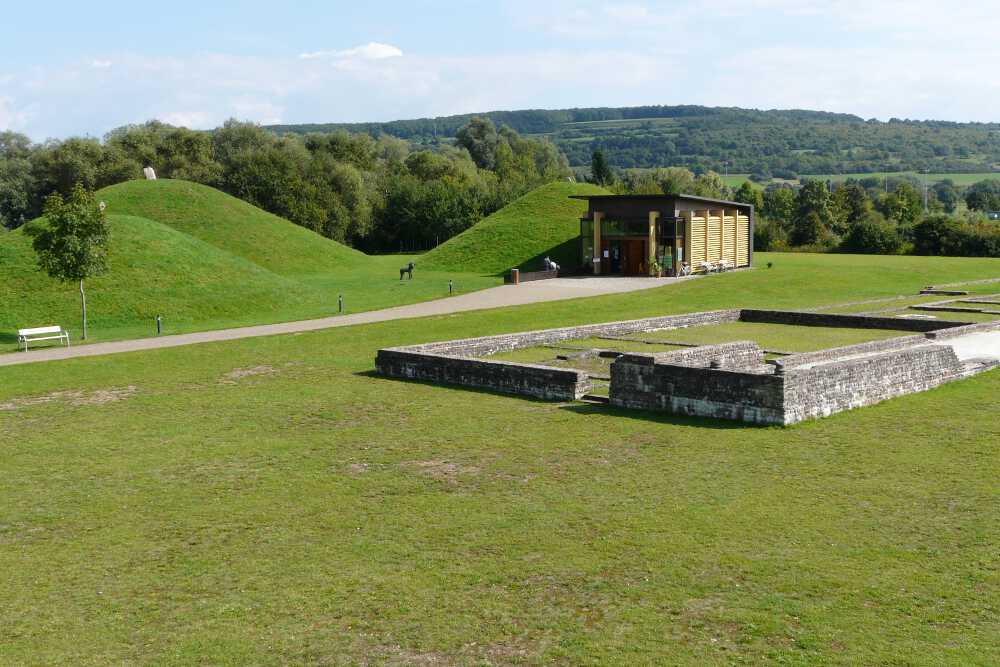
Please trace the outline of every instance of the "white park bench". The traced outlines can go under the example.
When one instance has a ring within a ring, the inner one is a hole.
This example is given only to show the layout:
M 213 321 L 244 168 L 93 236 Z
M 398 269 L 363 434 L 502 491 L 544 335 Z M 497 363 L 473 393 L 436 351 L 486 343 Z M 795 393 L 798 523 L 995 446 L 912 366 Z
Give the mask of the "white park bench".
M 70 345 L 70 341 L 68 332 L 61 329 L 59 325 L 52 326 L 23 329 L 18 330 L 18 344 L 24 344 L 24 351 L 28 351 L 28 346 L 30 342 L 34 342 L 48 340 L 63 340 L 68 348 Z

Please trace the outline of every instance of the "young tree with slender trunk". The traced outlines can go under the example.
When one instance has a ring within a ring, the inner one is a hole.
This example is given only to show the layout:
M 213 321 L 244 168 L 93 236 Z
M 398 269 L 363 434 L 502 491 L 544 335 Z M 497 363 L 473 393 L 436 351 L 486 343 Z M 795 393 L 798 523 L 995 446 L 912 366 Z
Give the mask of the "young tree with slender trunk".
M 49 276 L 64 282 L 78 282 L 81 299 L 83 340 L 87 338 L 87 312 L 84 280 L 104 273 L 107 268 L 107 252 L 110 235 L 103 207 L 96 203 L 93 195 L 78 183 L 72 190 L 68 199 L 64 199 L 60 194 L 54 193 L 45 201 L 44 212 L 47 224 L 34 235 L 33 246 L 38 257 L 39 265 Z
M 593 152 L 591 165 L 592 181 L 597 184 L 604 186 L 613 184 L 614 180 L 614 174 L 602 150 L 598 149 Z

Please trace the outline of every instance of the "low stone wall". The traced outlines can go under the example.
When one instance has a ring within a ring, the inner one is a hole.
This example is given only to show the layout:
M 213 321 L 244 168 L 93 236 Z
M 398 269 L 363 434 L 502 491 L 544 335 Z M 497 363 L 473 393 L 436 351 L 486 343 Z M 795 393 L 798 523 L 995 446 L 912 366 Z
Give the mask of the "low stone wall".
M 924 333 L 793 355 L 765 363 L 762 349 L 750 340 L 657 353 L 625 353 L 611 364 L 610 403 L 620 407 L 665 410 L 673 413 L 739 420 L 763 424 L 789 424 L 927 389 L 973 372 L 960 362 L 951 347 L 933 343 L 968 334 L 1000 330 L 1000 321 L 975 324 L 863 316 L 747 309 L 704 312 L 474 338 L 379 350 L 376 362 L 378 372 L 388 376 L 446 383 L 553 400 L 578 400 L 593 388 L 586 371 L 493 360 L 486 355 L 575 339 L 602 336 L 627 336 L 635 333 L 741 321 L 813 326 L 903 330 Z
M 764 352 L 757 344 L 751 341 L 736 341 L 717 345 L 705 345 L 687 349 L 665 352 L 653 353 L 652 356 L 657 363 L 675 365 L 706 368 L 711 367 L 714 362 L 719 368 L 742 369 L 761 366 L 764 360 Z
M 618 407 L 638 409 L 663 410 L 676 414 L 719 418 L 765 424 L 784 424 L 783 397 L 784 377 L 763 372 L 755 373 L 746 369 L 736 370 L 664 363 L 655 354 L 625 354 L 611 365 L 610 403 Z
M 933 332 L 927 334 L 926 337 L 931 340 L 944 340 L 971 334 L 1000 331 L 1000 320 L 996 321 L 971 324 L 966 324 L 951 328 Z
M 929 344 L 926 335 L 913 335 L 911 336 L 903 336 L 804 353 L 795 353 L 770 362 L 780 367 L 787 369 L 810 364 L 825 363 L 851 357 L 876 354 L 893 350 L 899 350 Z
M 774 366 L 752 364 L 752 354 L 740 358 L 751 361 L 746 367 L 715 368 L 674 363 L 665 354 L 625 354 L 611 365 L 610 403 L 618 407 L 663 410 L 676 414 L 740 420 L 753 423 L 785 425 L 879 402 L 886 399 L 926 390 L 964 375 L 964 368 L 950 347 L 924 344 L 918 346 L 774 373 Z
M 874 404 L 887 399 L 926 390 L 962 376 L 964 368 L 952 349 L 946 346 L 925 345 L 920 347 L 890 352 L 862 358 L 819 365 L 806 369 L 795 369 L 784 373 L 784 424 L 792 424 L 806 419 L 827 416 L 840 411 Z
M 399 348 L 417 352 L 479 357 L 509 351 L 581 338 L 600 336 L 615 336 L 645 331 L 661 330 L 738 321 L 740 310 L 724 310 L 691 314 L 666 316 L 642 319 L 559 328 L 457 340 Z
M 446 383 L 553 400 L 573 400 L 581 397 L 593 389 L 588 373 L 581 371 L 482 358 L 496 353 L 600 335 L 617 335 L 638 332 L 737 321 L 739 314 L 738 309 L 632 320 L 449 341 L 379 350 L 376 359 L 376 371 L 386 376 Z
M 962 322 L 854 315 L 819 313 L 795 311 L 786 311 L 743 309 L 740 313 L 739 321 L 795 325 L 800 326 L 815 326 L 845 328 L 882 329 L 918 332 L 934 331 L 951 327 L 962 326 Z
M 551 400 L 574 400 L 580 398 L 591 390 L 591 384 L 587 373 L 570 369 L 561 369 L 537 365 L 478 359 L 414 352 L 401 348 L 379 350 L 376 359 L 376 370 L 381 374 L 393 377 L 452 384 Z

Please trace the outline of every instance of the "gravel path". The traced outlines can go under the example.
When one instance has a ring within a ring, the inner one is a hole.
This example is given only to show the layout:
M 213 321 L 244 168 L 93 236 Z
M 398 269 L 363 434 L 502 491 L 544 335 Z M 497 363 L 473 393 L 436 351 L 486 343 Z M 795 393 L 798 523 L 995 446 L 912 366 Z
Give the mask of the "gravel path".
M 75 346 L 70 348 L 54 347 L 0 355 L 0 366 L 155 349 L 279 334 L 293 333 L 353 325 L 429 316 L 635 291 L 663 286 L 698 277 L 662 278 L 587 277 L 583 278 L 563 278 L 525 283 L 517 286 L 506 285 L 437 300 L 373 311 L 308 320 L 200 332 Z

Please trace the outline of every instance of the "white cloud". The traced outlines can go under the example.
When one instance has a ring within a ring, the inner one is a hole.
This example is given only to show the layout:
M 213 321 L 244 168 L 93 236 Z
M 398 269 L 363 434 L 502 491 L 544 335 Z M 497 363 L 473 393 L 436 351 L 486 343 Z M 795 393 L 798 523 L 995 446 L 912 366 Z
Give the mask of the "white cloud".
M 243 99 L 234 101 L 232 105 L 234 117 L 245 119 L 251 118 L 260 123 L 265 124 L 281 124 L 284 111 L 283 107 L 267 101 L 251 99 Z
M 107 69 L 113 66 L 113 62 L 111 60 L 95 59 L 90 61 L 90 66 L 95 69 Z
M 214 113 L 203 111 L 174 111 L 163 113 L 158 115 L 156 119 L 171 125 L 193 129 L 210 129 L 214 124 Z
M 258 57 L 216 53 L 161 58 L 130 52 L 102 54 L 103 61 L 76 60 L 74 65 L 29 67 L 0 80 L 0 126 L 16 127 L 38 139 L 84 133 L 100 134 L 115 127 L 152 118 L 196 128 L 213 127 L 232 117 L 264 123 L 384 120 L 501 109 L 666 104 L 700 104 L 765 108 L 807 108 L 853 113 L 865 117 L 938 118 L 948 120 L 998 120 L 1000 113 L 988 103 L 1000 95 L 1000 81 L 993 72 L 1000 57 L 1000 43 L 966 36 L 971 24 L 1000 34 L 1000 9 L 955 7 L 958 25 L 935 24 L 930 0 L 912 0 L 916 12 L 898 12 L 902 0 L 888 0 L 860 11 L 863 0 L 717 0 L 711 5 L 557 0 L 533 13 L 519 12 L 520 31 L 535 36 L 518 50 L 448 54 L 406 53 L 391 44 L 372 42 L 352 48 L 277 57 Z
M 0 96 L 0 131 L 10 130 L 11 131 L 20 131 L 25 129 L 29 123 L 32 113 L 26 109 L 20 109 L 16 107 L 13 99 L 9 97 Z
M 347 60 L 355 59 L 372 60 L 379 60 L 404 56 L 402 50 L 395 46 L 376 42 L 370 42 L 367 44 L 344 50 L 320 51 L 303 53 L 298 56 L 302 60 L 324 59 Z

